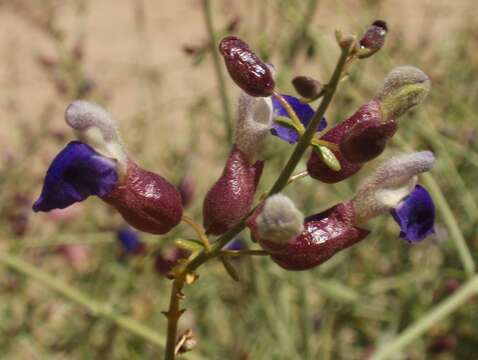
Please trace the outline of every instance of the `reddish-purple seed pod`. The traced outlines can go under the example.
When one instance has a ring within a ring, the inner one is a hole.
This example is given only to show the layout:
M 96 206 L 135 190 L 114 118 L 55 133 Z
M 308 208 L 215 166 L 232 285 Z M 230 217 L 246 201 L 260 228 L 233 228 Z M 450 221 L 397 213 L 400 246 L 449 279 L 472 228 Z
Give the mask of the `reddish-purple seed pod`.
M 240 151 L 237 147 L 233 147 L 221 176 L 206 195 L 203 206 L 204 227 L 208 233 L 216 235 L 222 234 L 238 222 L 250 211 L 257 185 L 261 175 L 263 167 L 263 161 L 258 161 L 251 166 L 244 153 Z
M 359 171 L 363 165 L 362 163 L 353 163 L 349 161 L 338 151 L 332 151 L 341 165 L 341 170 L 335 171 L 330 168 L 315 151 L 312 152 L 307 164 L 308 173 L 313 178 L 326 183 L 335 183 L 347 179 Z M 358 123 L 371 121 L 376 122 L 381 121 L 382 115 L 381 107 L 379 101 L 373 100 L 364 105 L 349 118 L 335 126 L 324 134 L 320 139 L 339 145 L 345 136 L 349 134 L 353 127 Z
M 114 188 L 103 200 L 113 206 L 131 226 L 141 231 L 154 234 L 163 234 L 168 232 L 181 221 L 182 213 L 183 209 L 180 195 L 176 188 L 170 183 L 159 175 L 145 170 L 136 165 L 133 161 L 129 160 L 127 173 L 125 181 Z
M 366 50 L 365 52 L 359 53 L 359 58 L 366 58 L 372 55 L 378 51 L 382 48 L 385 42 L 385 38 L 388 32 L 388 27 L 385 21 L 377 20 L 369 26 L 362 37 L 359 42 L 361 48 Z
M 248 220 L 248 224 L 252 232 L 253 236 L 266 251 L 270 252 L 272 259 L 284 269 L 297 271 L 310 269 L 321 264 L 330 258 L 338 252 L 349 247 L 363 239 L 369 234 L 368 230 L 362 229 L 354 226 L 355 211 L 353 205 L 349 202 L 339 204 L 318 214 L 308 217 L 304 221 L 304 231 L 293 240 L 287 243 L 279 243 L 271 239 L 261 239 L 257 231 L 255 224 L 255 219 L 259 213 L 257 212 Z
M 237 85 L 248 94 L 255 97 L 267 97 L 272 95 L 275 86 L 275 82 L 271 71 L 267 65 L 252 51 L 246 42 L 234 36 L 227 36 L 219 43 L 219 52 L 223 55 L 228 72 Z
M 379 156 L 384 150 L 389 139 L 394 135 L 398 128 L 397 123 L 393 120 L 383 122 L 375 120 L 361 121 L 355 125 L 348 134 L 345 135 L 339 145 L 341 153 L 346 160 L 352 163 L 363 163 L 371 160 Z

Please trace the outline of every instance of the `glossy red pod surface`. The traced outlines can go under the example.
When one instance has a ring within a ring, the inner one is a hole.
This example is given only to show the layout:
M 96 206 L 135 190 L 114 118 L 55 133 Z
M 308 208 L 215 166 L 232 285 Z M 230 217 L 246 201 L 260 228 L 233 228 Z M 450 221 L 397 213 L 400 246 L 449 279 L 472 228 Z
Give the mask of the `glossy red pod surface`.
M 362 163 L 352 163 L 345 158 L 340 151 L 332 150 L 341 166 L 341 170 L 335 171 L 330 168 L 315 151 L 312 151 L 307 164 L 307 169 L 311 177 L 320 181 L 327 183 L 335 183 L 347 179 L 359 171 L 363 165 Z M 381 121 L 382 115 L 380 104 L 377 100 L 372 100 L 363 106 L 349 118 L 335 126 L 324 134 L 321 138 L 322 139 L 333 143 L 339 145 L 345 137 L 349 134 L 357 123 L 373 121 L 374 122 Z
M 257 213 L 247 222 L 254 237 L 264 249 L 270 253 L 273 260 L 284 269 L 297 271 L 310 269 L 321 264 L 330 258 L 338 252 L 349 247 L 363 239 L 369 234 L 368 230 L 362 229 L 353 225 L 353 220 L 355 216 L 353 205 L 349 202 L 339 204 L 327 210 L 315 215 L 308 217 L 304 220 L 304 229 L 300 235 L 286 243 L 278 243 L 271 239 L 261 239 L 254 221 Z
M 101 199 L 114 207 L 132 227 L 145 232 L 155 234 L 163 234 L 168 232 L 181 221 L 183 211 L 181 197 L 177 189 L 170 183 L 162 177 L 156 174 L 142 169 L 130 159 L 125 181 L 117 186 L 106 196 Z
M 248 94 L 255 97 L 266 97 L 271 96 L 275 86 L 275 83 L 272 72 L 266 64 L 251 50 L 246 42 L 234 36 L 228 36 L 223 39 L 219 46 L 219 50 L 223 57 L 229 74 L 236 84 Z
M 205 198 L 203 206 L 204 227 L 208 233 L 216 235 L 222 234 L 238 222 L 250 211 L 253 200 L 263 167 L 263 161 L 258 161 L 251 166 L 244 153 L 240 151 L 237 147 L 233 147 L 223 171 L 220 177 L 208 192 Z

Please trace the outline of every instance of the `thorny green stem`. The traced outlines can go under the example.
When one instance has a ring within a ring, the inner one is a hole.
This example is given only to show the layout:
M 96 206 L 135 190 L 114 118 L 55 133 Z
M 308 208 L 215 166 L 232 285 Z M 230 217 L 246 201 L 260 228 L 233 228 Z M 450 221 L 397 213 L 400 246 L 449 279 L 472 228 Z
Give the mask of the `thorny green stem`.
M 154 330 L 140 323 L 129 317 L 115 313 L 113 309 L 109 306 L 98 302 L 92 299 L 75 288 L 59 280 L 55 277 L 38 269 L 38 267 L 33 266 L 14 255 L 4 252 L 0 252 L 0 264 L 39 282 L 49 289 L 57 292 L 69 300 L 79 304 L 84 307 L 94 316 L 110 320 L 119 327 L 128 331 L 136 335 L 161 348 L 165 347 L 165 340 L 163 336 Z M 200 360 L 201 356 L 190 354 L 186 358 L 193 360 Z
M 177 325 L 178 320 L 181 315 L 179 303 L 183 297 L 182 290 L 187 275 L 194 273 L 195 270 L 210 259 L 219 255 L 222 248 L 246 227 L 246 221 L 255 209 L 252 209 L 247 215 L 234 226 L 218 238 L 211 246 L 209 251 L 204 250 L 200 252 L 187 263 L 182 270 L 176 277 L 173 283 L 169 307 L 167 312 L 168 322 L 168 331 L 165 360 L 175 360 L 175 348 Z M 304 134 L 300 139 L 284 168 L 265 198 L 277 193 L 287 186 L 289 179 L 309 145 L 315 133 L 320 121 L 324 115 L 335 93 L 343 71 L 350 49 L 351 48 L 342 48 L 341 54 L 321 103 L 313 118 L 310 122 Z
M 213 58 L 214 68 L 217 80 L 219 92 L 223 110 L 223 122 L 226 135 L 227 144 L 231 145 L 233 140 L 233 133 L 231 115 L 228 95 L 227 92 L 224 75 L 218 51 L 215 47 L 217 43 L 216 34 L 213 25 L 211 5 L 210 0 L 203 0 L 202 3 L 204 16 L 208 34 L 211 53 Z
M 415 340 L 432 326 L 453 312 L 461 306 L 474 295 L 478 295 L 478 275 L 475 275 L 463 285 L 452 295 L 443 301 L 412 325 L 407 328 L 399 335 L 392 340 L 381 345 L 371 358 L 371 360 L 378 360 L 389 359 L 397 355 L 397 353 Z

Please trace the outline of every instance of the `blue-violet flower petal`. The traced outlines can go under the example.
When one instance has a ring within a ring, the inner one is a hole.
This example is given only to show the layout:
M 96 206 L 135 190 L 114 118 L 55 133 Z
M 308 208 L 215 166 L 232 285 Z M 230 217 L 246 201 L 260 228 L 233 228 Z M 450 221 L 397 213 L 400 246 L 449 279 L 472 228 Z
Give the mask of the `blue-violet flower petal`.
M 393 209 L 391 210 L 391 214 L 395 220 L 399 225 L 401 229 L 400 233 L 400 237 L 412 243 L 420 242 L 429 235 L 434 233 L 435 207 L 431 197 L 425 188 L 419 185 L 416 185 L 412 192 Z
M 119 179 L 116 170 L 116 162 L 99 154 L 88 145 L 77 141 L 71 142 L 55 157 L 47 171 L 42 191 L 40 196 L 33 206 L 34 212 L 43 211 L 49 211 L 55 209 L 62 209 L 67 207 L 76 202 L 82 201 L 91 195 L 96 195 L 102 197 L 108 194 L 114 187 Z
M 143 244 L 141 242 L 139 237 L 138 232 L 129 227 L 125 227 L 118 230 L 117 234 L 117 238 L 125 252 L 132 254 L 140 252 L 143 248 Z
M 304 127 L 307 127 L 314 115 L 314 111 L 310 105 L 301 102 L 298 98 L 288 95 L 282 95 L 285 100 L 289 103 L 296 113 Z M 296 143 L 299 139 L 299 135 L 295 129 L 280 124 L 274 121 L 271 131 L 272 134 L 291 144 Z M 272 97 L 273 108 L 275 116 L 289 117 L 289 116 L 286 110 L 275 97 Z M 324 117 L 319 124 L 317 131 L 321 131 L 327 127 L 327 123 Z

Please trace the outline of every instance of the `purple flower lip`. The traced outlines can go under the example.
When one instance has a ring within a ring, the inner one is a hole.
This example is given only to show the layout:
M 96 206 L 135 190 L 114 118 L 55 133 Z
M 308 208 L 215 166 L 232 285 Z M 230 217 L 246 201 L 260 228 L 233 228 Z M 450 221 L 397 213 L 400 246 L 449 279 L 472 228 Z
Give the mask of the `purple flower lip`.
M 91 195 L 96 195 L 102 197 L 110 193 L 117 183 L 118 179 L 116 168 L 116 162 L 99 154 L 88 145 L 77 141 L 73 141 L 68 144 L 53 160 L 47 171 L 41 195 L 32 207 L 34 212 L 65 208 L 76 202 L 82 201 Z
M 315 113 L 311 106 L 303 103 L 296 97 L 288 95 L 281 95 L 290 105 L 296 113 L 304 127 L 306 128 L 312 119 Z M 274 121 L 271 131 L 272 135 L 276 136 L 285 141 L 291 144 L 298 142 L 300 136 L 295 129 L 280 124 Z M 274 114 L 276 116 L 289 117 L 289 116 L 286 110 L 275 97 L 272 98 Z M 320 121 L 317 131 L 320 132 L 328 126 L 325 118 Z
M 416 243 L 421 241 L 429 235 L 434 234 L 435 207 L 431 197 L 425 188 L 419 185 L 416 185 L 412 192 L 393 209 L 391 210 L 391 214 L 400 227 L 400 237 L 411 243 Z

